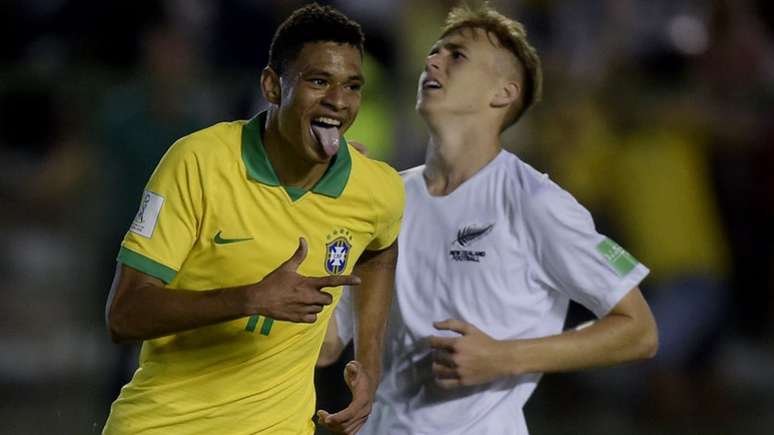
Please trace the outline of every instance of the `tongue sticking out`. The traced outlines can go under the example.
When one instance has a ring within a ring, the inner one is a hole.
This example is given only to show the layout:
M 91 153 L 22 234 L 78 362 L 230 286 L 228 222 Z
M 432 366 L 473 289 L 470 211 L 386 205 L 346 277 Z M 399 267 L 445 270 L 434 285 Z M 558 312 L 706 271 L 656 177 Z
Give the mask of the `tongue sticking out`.
M 322 145 L 323 149 L 328 156 L 331 157 L 336 154 L 339 148 L 339 140 L 340 138 L 338 129 L 334 127 L 323 127 L 315 125 L 312 125 L 312 129 L 317 140 Z

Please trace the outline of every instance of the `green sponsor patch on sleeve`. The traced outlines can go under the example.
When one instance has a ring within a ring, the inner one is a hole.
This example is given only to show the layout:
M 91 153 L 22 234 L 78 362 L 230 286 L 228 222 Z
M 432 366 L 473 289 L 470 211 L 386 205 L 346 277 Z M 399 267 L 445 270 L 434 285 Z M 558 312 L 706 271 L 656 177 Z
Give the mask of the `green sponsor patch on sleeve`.
M 621 276 L 625 276 L 635 268 L 639 261 L 630 254 L 614 241 L 608 238 L 606 238 L 598 244 L 596 248 L 616 271 Z

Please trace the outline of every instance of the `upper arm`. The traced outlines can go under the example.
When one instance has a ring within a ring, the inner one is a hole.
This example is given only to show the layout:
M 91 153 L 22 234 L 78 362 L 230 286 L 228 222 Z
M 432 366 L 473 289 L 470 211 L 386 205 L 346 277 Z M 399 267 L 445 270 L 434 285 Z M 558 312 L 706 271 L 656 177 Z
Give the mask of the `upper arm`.
M 133 291 L 139 288 L 150 286 L 160 287 L 164 287 L 164 282 L 155 277 L 118 262 L 107 300 L 105 310 L 105 319 L 109 330 L 114 339 L 116 338 L 114 333 L 115 327 L 115 322 L 120 321 L 114 315 L 117 306 L 120 312 L 120 305 L 126 303 L 127 297 Z
M 621 247 L 612 240 L 597 232 L 591 214 L 569 194 L 554 185 L 550 185 L 532 195 L 525 204 L 525 219 L 537 264 L 536 275 L 547 287 L 553 289 L 578 302 L 595 313 L 599 317 L 604 316 L 647 276 L 649 270 Z
M 394 271 L 397 262 L 398 248 L 397 240 L 394 240 L 391 245 L 383 249 L 377 250 L 365 250 L 358 259 L 358 260 L 355 266 L 355 275 L 359 269 L 360 270 L 373 268 L 382 269 L 387 269 Z
M 199 228 L 203 215 L 203 185 L 196 148 L 198 144 L 192 139 L 183 139 L 173 145 L 162 158 L 147 184 L 137 213 L 122 243 L 118 258 L 121 263 L 160 279 L 169 284 L 174 278 L 187 257 L 198 236 Z
M 374 235 L 372 240 L 366 248 L 369 251 L 382 251 L 387 249 L 397 240 L 405 205 L 405 193 L 403 181 L 396 171 L 385 164 L 374 171 L 374 175 L 377 179 L 374 184 L 380 186 L 379 191 L 372 194 L 373 202 L 377 217 Z
M 611 309 L 608 315 L 620 315 L 628 317 L 642 324 L 646 328 L 655 330 L 656 324 L 649 306 L 641 292 L 639 287 L 634 287 Z
M 642 344 L 643 348 L 647 349 L 646 354 L 651 357 L 655 354 L 658 348 L 658 328 L 649 306 L 638 287 L 634 287 L 611 309 L 607 316 L 626 316 L 634 327 L 638 341 Z

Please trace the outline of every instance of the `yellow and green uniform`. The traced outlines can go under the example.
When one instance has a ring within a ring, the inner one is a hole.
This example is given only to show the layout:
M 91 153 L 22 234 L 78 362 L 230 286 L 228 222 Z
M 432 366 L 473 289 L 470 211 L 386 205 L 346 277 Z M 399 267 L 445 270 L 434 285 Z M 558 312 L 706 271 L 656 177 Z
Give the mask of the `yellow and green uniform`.
M 281 185 L 268 159 L 261 141 L 267 113 L 262 113 L 251 120 L 220 123 L 181 139 L 169 149 L 149 181 L 139 211 L 117 257 L 124 264 L 165 281 L 170 288 L 201 290 L 239 286 L 257 282 L 292 255 L 302 235 L 308 241 L 308 255 L 297 271 L 310 276 L 349 274 L 363 250 L 383 250 L 396 240 L 403 211 L 404 197 L 402 181 L 396 172 L 386 164 L 366 158 L 348 146 L 344 139 L 328 170 L 310 192 Z M 166 434 L 170 433 L 233 434 L 311 434 L 315 430 L 311 418 L 316 408 L 312 373 L 330 316 L 341 294 L 341 288 L 330 289 L 335 303 L 325 308 L 314 324 L 293 323 L 254 316 L 209 326 L 143 342 L 139 368 L 112 406 L 104 432 L 108 434 Z

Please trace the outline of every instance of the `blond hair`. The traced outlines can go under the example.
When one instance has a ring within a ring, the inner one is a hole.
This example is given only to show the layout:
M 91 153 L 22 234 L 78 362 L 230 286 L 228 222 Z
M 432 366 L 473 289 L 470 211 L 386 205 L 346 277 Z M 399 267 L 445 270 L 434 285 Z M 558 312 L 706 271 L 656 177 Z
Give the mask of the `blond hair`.
M 523 88 L 521 104 L 515 105 L 510 109 L 503 127 L 505 129 L 517 121 L 526 110 L 542 99 L 542 68 L 540 59 L 536 51 L 527 40 L 527 32 L 522 24 L 499 13 L 485 2 L 474 9 L 466 4 L 456 7 L 450 11 L 442 28 L 442 38 L 455 31 L 465 28 L 480 28 L 489 34 L 494 35 L 501 46 L 511 52 L 519 62 L 523 70 Z

